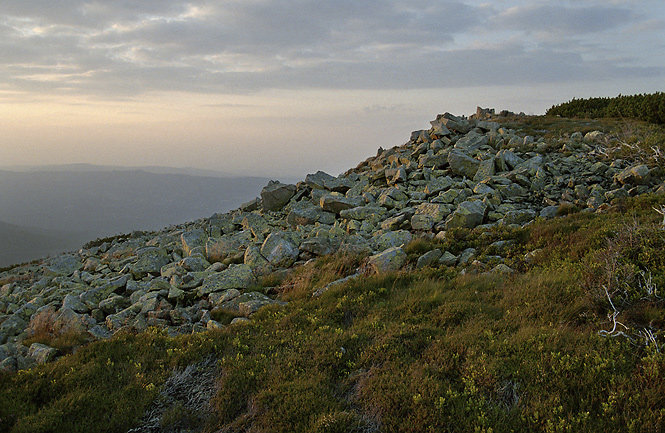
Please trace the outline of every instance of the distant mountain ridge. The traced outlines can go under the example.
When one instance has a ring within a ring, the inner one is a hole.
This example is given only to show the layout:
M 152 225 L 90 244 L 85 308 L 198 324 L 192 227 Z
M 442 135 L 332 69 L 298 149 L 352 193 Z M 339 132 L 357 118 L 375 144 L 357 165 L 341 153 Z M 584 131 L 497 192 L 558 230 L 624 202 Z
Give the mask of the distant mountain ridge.
M 155 230 L 169 225 L 210 216 L 215 213 L 228 211 L 254 198 L 256 194 L 271 179 L 260 177 L 223 178 L 221 173 L 213 172 L 216 176 L 184 174 L 198 170 L 157 167 L 135 168 L 74 164 L 61 166 L 31 167 L 14 167 L 10 170 L 0 170 L 0 220 L 8 224 L 0 234 L 0 242 L 3 246 L 0 265 L 17 263 L 76 248 L 91 239 L 139 230 Z M 26 244 L 19 243 L 20 233 L 26 236 Z M 6 241 L 11 238 L 13 242 L 9 248 Z M 61 231 L 66 236 L 58 236 Z
M 124 166 L 102 165 L 83 163 L 74 163 L 70 164 L 38 165 L 24 165 L 0 166 L 0 170 L 18 172 L 86 172 L 135 171 L 143 171 L 156 174 L 175 174 L 221 178 L 236 178 L 239 176 L 230 176 L 224 173 L 213 170 L 185 167 L 179 168 L 175 167 L 155 166 Z
M 45 256 L 57 254 L 62 252 L 80 247 L 84 241 L 86 233 L 76 233 L 52 231 L 30 227 L 21 226 L 0 221 L 0 238 L 1 242 L 0 255 L 0 266 L 6 266 L 11 264 L 24 262 Z

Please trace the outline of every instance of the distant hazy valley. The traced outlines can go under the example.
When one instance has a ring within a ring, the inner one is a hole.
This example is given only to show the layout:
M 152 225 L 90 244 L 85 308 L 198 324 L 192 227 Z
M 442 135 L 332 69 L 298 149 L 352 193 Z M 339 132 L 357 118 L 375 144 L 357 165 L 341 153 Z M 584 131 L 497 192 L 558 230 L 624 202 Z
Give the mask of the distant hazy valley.
M 78 165 L 42 167 L 22 167 L 0 170 L 0 267 L 78 248 L 87 241 L 100 237 L 140 230 L 155 230 L 166 226 L 209 216 L 217 212 L 226 212 L 257 196 L 269 179 L 257 177 L 227 178 L 216 172 L 190 169 L 175 169 L 156 167 L 134 168 L 110 167 Z

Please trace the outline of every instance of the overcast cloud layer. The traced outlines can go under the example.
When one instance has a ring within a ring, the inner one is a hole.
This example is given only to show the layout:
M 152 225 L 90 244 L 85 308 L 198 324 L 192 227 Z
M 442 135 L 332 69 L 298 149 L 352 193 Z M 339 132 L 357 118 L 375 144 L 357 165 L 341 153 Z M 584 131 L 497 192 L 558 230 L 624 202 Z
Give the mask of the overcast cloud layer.
M 453 0 L 272 0 L 184 1 L 180 0 L 102 1 L 68 0 L 5 0 L 0 8 L 0 99 L 0 103 L 38 101 L 43 97 L 75 97 L 106 101 L 129 101 L 147 94 L 249 95 L 273 91 L 409 91 L 424 89 L 486 88 L 496 86 L 537 89 L 545 85 L 553 97 L 571 93 L 561 90 L 571 83 L 586 83 L 598 90 L 607 81 L 608 97 L 620 92 L 665 90 L 652 84 L 665 82 L 665 5 L 662 0 L 491 1 Z M 387 106 L 376 101 L 367 101 L 366 111 Z M 632 84 L 624 90 L 616 86 L 623 80 Z

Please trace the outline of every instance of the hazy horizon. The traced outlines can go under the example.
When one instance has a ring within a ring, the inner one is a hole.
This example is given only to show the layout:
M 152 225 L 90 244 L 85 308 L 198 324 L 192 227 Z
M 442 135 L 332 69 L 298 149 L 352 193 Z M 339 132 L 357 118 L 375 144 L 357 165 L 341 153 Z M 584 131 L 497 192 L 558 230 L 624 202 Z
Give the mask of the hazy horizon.
M 75 0 L 59 3 L 36 1 L 6 3 L 0 12 L 0 148 L 3 166 L 87 163 L 100 165 L 188 167 L 239 175 L 298 178 L 321 169 L 336 176 L 382 148 L 404 144 L 412 130 L 426 129 L 439 112 L 470 115 L 479 106 L 542 115 L 548 107 L 574 98 L 665 91 L 665 5 L 659 0 L 599 0 L 553 1 L 500 0 L 490 3 L 477 0 L 340 2 L 289 0 L 280 3 L 261 0 L 236 2 L 164 0 L 157 2 L 124 3 Z

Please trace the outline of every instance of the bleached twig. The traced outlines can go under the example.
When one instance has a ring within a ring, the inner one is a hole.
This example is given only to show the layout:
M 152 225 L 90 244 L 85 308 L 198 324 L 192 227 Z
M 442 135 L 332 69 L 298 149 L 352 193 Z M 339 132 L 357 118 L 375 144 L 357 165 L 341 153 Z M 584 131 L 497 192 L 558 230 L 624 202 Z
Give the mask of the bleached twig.
M 665 227 L 665 205 L 661 205 L 660 209 L 658 209 L 654 207 L 653 208 L 656 212 L 662 215 L 663 215 L 664 218 L 662 224 L 661 222 L 661 226 Z

